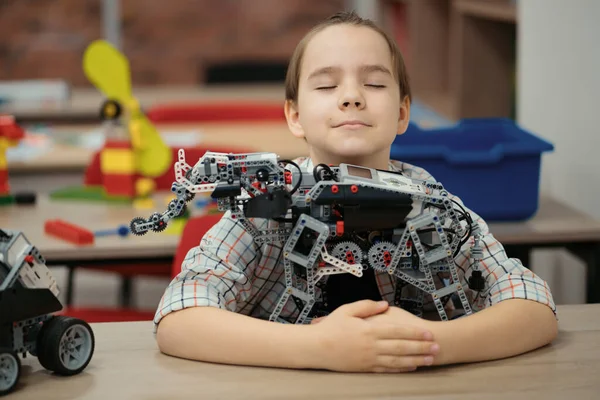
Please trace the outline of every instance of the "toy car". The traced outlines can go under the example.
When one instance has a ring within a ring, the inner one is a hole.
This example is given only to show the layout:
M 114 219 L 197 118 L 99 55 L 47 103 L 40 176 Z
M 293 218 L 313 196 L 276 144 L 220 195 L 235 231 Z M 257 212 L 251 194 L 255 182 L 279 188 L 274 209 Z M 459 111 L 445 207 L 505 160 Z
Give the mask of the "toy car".
M 19 356 L 26 357 L 27 352 L 36 357 L 44 368 L 57 374 L 67 376 L 77 374 L 86 368 L 92 357 L 95 345 L 95 338 L 91 327 L 83 320 L 52 314 L 62 310 L 62 305 L 57 296 L 59 292 L 56 283 L 41 254 L 27 239 L 22 232 L 0 229 L 0 396 L 10 393 L 18 383 L 21 371 L 21 362 Z

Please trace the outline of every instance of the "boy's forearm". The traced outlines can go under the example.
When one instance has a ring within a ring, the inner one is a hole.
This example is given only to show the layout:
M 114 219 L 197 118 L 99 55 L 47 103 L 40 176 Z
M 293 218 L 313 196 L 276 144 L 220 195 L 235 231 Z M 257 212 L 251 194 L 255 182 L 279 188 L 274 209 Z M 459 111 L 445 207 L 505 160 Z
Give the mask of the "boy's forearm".
M 320 353 L 318 355 L 318 344 L 310 325 L 281 324 L 257 319 L 212 307 L 193 307 L 169 314 L 160 322 L 157 333 L 157 340 L 160 350 L 164 353 L 178 357 L 218 363 L 293 368 L 319 368 Z
M 436 365 L 483 361 L 504 358 L 524 353 L 550 343 L 557 336 L 557 321 L 549 307 L 533 301 L 520 299 L 512 299 L 503 301 L 469 316 L 450 321 L 436 322 L 431 322 L 429 327 L 432 331 L 436 342 L 440 344 L 440 352 L 435 361 Z

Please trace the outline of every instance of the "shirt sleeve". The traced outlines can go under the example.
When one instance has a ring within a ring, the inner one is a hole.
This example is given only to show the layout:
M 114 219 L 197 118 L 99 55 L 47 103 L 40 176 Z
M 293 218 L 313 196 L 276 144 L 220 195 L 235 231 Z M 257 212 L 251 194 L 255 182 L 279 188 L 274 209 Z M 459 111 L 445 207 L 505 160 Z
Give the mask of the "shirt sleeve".
M 483 253 L 478 266 L 486 283 L 483 291 L 471 291 L 471 303 L 475 311 L 491 306 L 508 299 L 524 299 L 538 302 L 549 307 L 556 316 L 556 307 L 550 289 L 545 281 L 523 265 L 519 259 L 508 257 L 503 246 L 489 230 L 487 223 L 477 214 L 465 207 L 466 211 L 470 214 L 472 219 L 477 223 L 481 231 L 480 247 Z M 471 254 L 475 240 L 472 236 L 461 248 L 454 261 L 459 269 L 459 274 L 464 273 L 465 286 L 475 267 Z M 455 201 L 462 203 L 458 197 L 452 196 Z
M 189 250 L 182 264 L 181 272 L 170 282 L 161 299 L 154 318 L 155 329 L 162 318 L 172 312 L 190 307 L 205 306 L 215 307 L 235 312 L 241 304 L 247 300 L 252 289 L 252 278 L 260 252 L 252 237 L 239 221 L 232 219 L 228 210 L 218 223 L 208 230 L 201 239 L 199 245 Z

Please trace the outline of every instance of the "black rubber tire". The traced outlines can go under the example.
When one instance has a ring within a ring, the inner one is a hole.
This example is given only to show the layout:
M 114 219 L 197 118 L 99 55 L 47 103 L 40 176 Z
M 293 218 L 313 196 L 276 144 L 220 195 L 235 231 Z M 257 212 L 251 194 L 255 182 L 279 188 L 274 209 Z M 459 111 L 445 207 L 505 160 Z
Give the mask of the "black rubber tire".
M 68 376 L 77 374 L 84 370 L 90 362 L 94 352 L 95 344 L 95 338 L 91 327 L 84 321 L 79 319 L 63 316 L 55 316 L 44 324 L 38 336 L 37 345 L 38 360 L 43 367 L 60 375 Z M 89 353 L 83 363 L 75 368 L 65 365 L 61 359 L 61 340 L 68 329 L 75 326 L 78 326 L 89 334 L 89 340 L 92 342 L 87 344 L 89 347 Z

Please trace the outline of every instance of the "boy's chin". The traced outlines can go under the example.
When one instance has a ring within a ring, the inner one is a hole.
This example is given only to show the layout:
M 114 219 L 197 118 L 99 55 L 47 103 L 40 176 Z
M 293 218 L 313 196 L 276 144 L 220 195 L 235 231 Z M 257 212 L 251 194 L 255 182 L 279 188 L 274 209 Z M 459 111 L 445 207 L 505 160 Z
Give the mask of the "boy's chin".
M 355 148 L 337 149 L 335 153 L 336 157 L 344 162 L 350 162 L 357 161 L 361 159 L 367 158 L 374 153 L 364 146 L 360 148 Z

